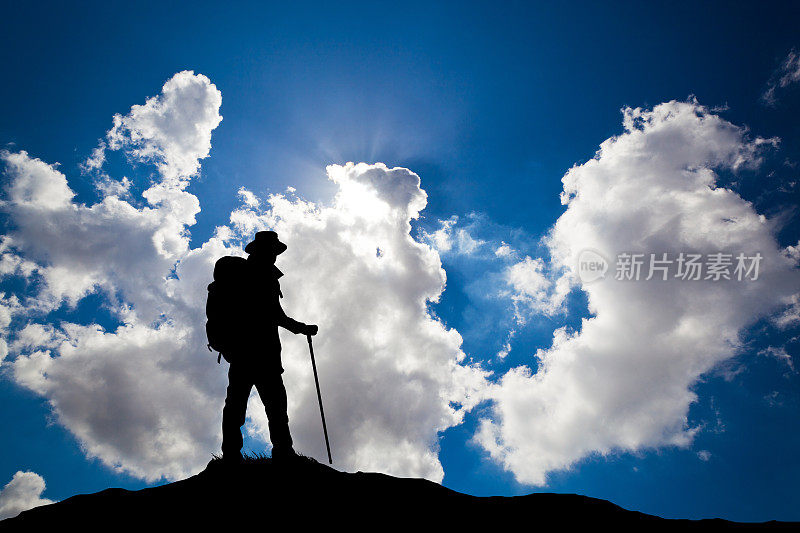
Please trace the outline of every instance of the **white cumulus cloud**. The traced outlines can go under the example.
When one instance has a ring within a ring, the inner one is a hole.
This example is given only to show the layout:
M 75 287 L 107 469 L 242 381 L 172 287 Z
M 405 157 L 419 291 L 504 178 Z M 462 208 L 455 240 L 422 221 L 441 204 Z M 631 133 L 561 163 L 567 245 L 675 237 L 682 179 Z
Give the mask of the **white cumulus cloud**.
M 124 147 L 131 157 L 139 157 L 141 146 L 155 146 L 149 156 L 162 175 L 144 194 L 141 208 L 112 194 L 92 205 L 75 202 L 66 177 L 57 168 L 23 152 L 2 154 L 7 182 L 3 207 L 12 228 L 4 240 L 3 253 L 33 264 L 27 275 L 35 280 L 22 292 L 5 297 L 0 315 L 11 340 L 5 364 L 11 367 L 14 380 L 47 398 L 59 422 L 76 436 L 87 454 L 110 466 L 150 480 L 183 476 L 197 470 L 219 446 L 220 395 L 224 392 L 224 377 L 210 365 L 201 365 L 204 346 L 202 329 L 205 288 L 215 258 L 228 250 L 216 237 L 197 249 L 190 250 L 187 229 L 200 209 L 198 199 L 185 191 L 185 177 L 197 172 L 200 158 L 207 156 L 211 131 L 219 123 L 220 94 L 206 77 L 183 72 L 166 82 L 163 94 L 134 109 L 123 121 L 129 131 L 139 131 Z M 47 313 L 65 304 L 74 305 L 93 291 L 107 295 L 109 307 L 121 324 L 117 330 L 107 332 L 95 324 L 47 324 Z M 173 120 L 168 129 L 148 129 L 140 124 L 150 107 Z M 173 142 L 167 138 L 171 131 L 181 138 Z M 156 136 L 148 141 L 145 132 Z
M 166 180 L 182 180 L 196 174 L 200 168 L 200 160 L 209 156 L 211 145 L 211 133 L 223 119 L 219 114 L 222 95 L 206 76 L 189 71 L 183 71 L 176 74 L 164 84 L 160 95 L 150 98 L 142 105 L 134 105 L 126 116 L 114 115 L 114 127 L 107 134 L 109 149 L 125 148 L 130 156 L 141 161 L 154 163 Z M 95 168 L 103 163 L 100 155 L 95 151 L 89 160 Z
M 417 175 L 407 169 L 351 163 L 327 167 L 329 177 L 340 186 L 331 206 L 316 205 L 278 195 L 267 198 L 267 207 L 261 212 L 253 202 L 247 202 L 234 218 L 244 232 L 268 227 L 275 229 L 290 248 L 280 256 L 278 266 L 287 273 L 282 282 L 285 310 L 297 319 L 321 325 L 315 345 L 334 455 L 338 465 L 442 480 L 443 472 L 438 459 L 438 433 L 461 422 L 464 412 L 479 400 L 484 376 L 478 369 L 462 365 L 461 336 L 454 330 L 448 329 L 428 312 L 427 303 L 437 301 L 446 283 L 438 252 L 412 238 L 410 223 L 427 203 Z M 318 410 L 305 339 L 284 334 L 284 368 L 289 397 L 291 428 L 301 449 L 325 457 Z M 254 430 L 265 437 L 267 428 L 260 409 L 255 409 Z
M 443 473 L 438 458 L 438 432 L 460 422 L 465 411 L 479 401 L 484 373 L 462 363 L 461 336 L 441 323 L 427 310 L 445 288 L 445 275 L 437 251 L 411 237 L 411 223 L 428 202 L 418 176 L 407 169 L 363 164 L 328 167 L 328 176 L 340 189 L 329 206 L 276 195 L 261 201 L 248 191 L 239 191 L 243 203 L 209 241 L 191 249 L 188 232 L 200 208 L 200 200 L 186 190 L 189 179 L 199 171 L 201 159 L 209 155 L 211 133 L 219 121 L 220 93 L 204 76 L 182 71 L 165 83 L 161 94 L 116 119 L 107 137 L 109 149 L 122 149 L 131 160 L 156 166 L 161 177 L 137 198 L 109 193 L 93 205 L 78 203 L 61 170 L 24 152 L 2 153 L 7 180 L 3 208 L 12 226 L 1 251 L 32 264 L 27 275 L 37 282 L 2 300 L 0 324 L 12 334 L 4 364 L 15 381 L 47 399 L 58 422 L 75 435 L 85 453 L 112 468 L 150 480 L 183 477 L 199 469 L 219 447 L 221 411 L 226 380 L 225 369 L 205 348 L 205 297 L 215 259 L 227 254 L 242 254 L 241 246 L 260 228 L 275 228 L 290 247 L 277 264 L 287 272 L 282 280 L 286 310 L 300 320 L 321 325 L 316 347 L 326 409 L 337 466 L 442 480 Z M 298 450 L 323 459 L 324 449 L 314 386 L 304 339 L 286 334 L 284 353 L 291 425 Z M 121 324 L 111 331 L 94 324 L 48 323 L 48 312 L 97 292 L 107 296 L 107 306 Z M 250 431 L 267 441 L 263 412 L 251 408 Z M 129 190 L 125 178 L 107 190 Z M 9 266 L 5 275 L 21 275 L 19 266 Z M 103 163 L 99 153 L 94 154 L 94 168 Z
M 13 517 L 26 510 L 43 505 L 49 504 L 54 502 L 41 496 L 45 489 L 45 481 L 41 476 L 33 472 L 27 471 L 18 471 L 14 475 L 10 482 L 0 491 L 0 520 L 7 518 Z
M 763 254 L 758 281 L 689 281 L 656 279 L 635 281 L 615 281 L 613 263 L 610 278 L 582 286 L 592 316 L 584 320 L 578 332 L 557 329 L 551 347 L 537 352 L 538 368 L 518 367 L 509 371 L 492 390 L 494 417 L 483 420 L 476 440 L 521 482 L 542 485 L 550 471 L 565 469 L 590 455 L 643 449 L 667 445 L 689 445 L 698 428 L 689 426 L 687 414 L 696 397 L 690 387 L 715 365 L 737 354 L 742 329 L 790 299 L 800 283 L 794 263 L 778 247 L 769 222 L 733 191 L 715 186 L 715 169 L 738 169 L 757 166 L 761 148 L 774 143 L 748 137 L 745 130 L 724 120 L 696 102 L 671 101 L 648 110 L 624 109 L 625 132 L 604 142 L 593 159 L 570 170 L 563 178 L 566 210 L 553 227 L 547 241 L 556 265 L 565 269 L 570 283 L 575 283 L 575 260 L 582 249 L 595 249 L 612 261 L 620 252 L 669 253 L 674 259 L 679 252 Z M 545 285 L 533 260 L 511 280 L 536 299 Z
M 523 325 L 531 315 L 546 314 L 550 315 L 562 310 L 562 304 L 571 287 L 568 278 L 560 277 L 554 281 L 552 272 L 546 272 L 546 264 L 544 259 L 527 257 L 506 267 L 504 271 L 504 278 L 508 287 L 500 293 L 509 297 L 514 305 L 516 322 Z M 498 254 L 499 257 L 508 257 L 508 254 Z

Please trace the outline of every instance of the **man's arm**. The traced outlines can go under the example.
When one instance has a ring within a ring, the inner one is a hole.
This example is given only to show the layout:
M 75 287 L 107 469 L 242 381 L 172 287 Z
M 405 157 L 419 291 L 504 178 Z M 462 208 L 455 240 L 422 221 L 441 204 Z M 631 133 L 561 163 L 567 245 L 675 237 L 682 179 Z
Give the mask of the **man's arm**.
M 317 333 L 318 329 L 317 325 L 309 325 L 298 321 L 286 315 L 278 301 L 275 317 L 277 324 L 295 334 L 314 335 Z

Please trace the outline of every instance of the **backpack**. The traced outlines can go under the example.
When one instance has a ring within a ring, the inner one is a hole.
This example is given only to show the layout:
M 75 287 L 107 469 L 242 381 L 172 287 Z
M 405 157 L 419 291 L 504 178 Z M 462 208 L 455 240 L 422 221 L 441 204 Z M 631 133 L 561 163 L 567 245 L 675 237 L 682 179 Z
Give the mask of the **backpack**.
M 207 322 L 206 329 L 209 351 L 215 350 L 219 352 L 218 364 L 222 356 L 230 363 L 240 338 L 240 332 L 242 328 L 242 300 L 246 293 L 245 286 L 247 274 L 247 260 L 241 257 L 226 256 L 219 259 L 215 264 L 213 276 L 214 280 L 208 287 L 208 295 L 206 309 Z

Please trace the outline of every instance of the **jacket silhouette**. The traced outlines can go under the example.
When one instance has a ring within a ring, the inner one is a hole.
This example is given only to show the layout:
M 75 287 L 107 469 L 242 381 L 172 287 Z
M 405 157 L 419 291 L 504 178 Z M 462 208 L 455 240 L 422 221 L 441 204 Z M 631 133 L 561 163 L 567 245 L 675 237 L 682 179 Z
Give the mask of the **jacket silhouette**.
M 272 231 L 262 231 L 257 233 L 254 240 L 246 246 L 245 251 L 249 255 L 235 284 L 229 284 L 225 289 L 238 291 L 238 308 L 235 313 L 235 337 L 222 354 L 230 364 L 228 375 L 229 381 L 222 420 L 223 440 L 222 445 L 223 459 L 240 460 L 243 443 L 241 427 L 245 423 L 247 403 L 251 390 L 254 385 L 264 405 L 268 419 L 270 436 L 273 446 L 272 456 L 275 460 L 295 456 L 288 423 L 286 391 L 282 380 L 281 347 L 278 330 L 279 325 L 295 334 L 316 335 L 318 328 L 314 325 L 308 325 L 288 317 L 280 305 L 281 294 L 279 279 L 283 274 L 274 264 L 277 256 L 287 249 L 286 245 L 278 240 L 278 234 Z

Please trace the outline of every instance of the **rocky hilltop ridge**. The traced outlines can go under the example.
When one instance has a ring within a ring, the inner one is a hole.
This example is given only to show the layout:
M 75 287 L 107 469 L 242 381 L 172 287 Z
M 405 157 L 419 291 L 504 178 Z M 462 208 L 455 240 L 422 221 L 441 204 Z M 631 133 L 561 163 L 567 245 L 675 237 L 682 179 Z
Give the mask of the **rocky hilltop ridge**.
M 46 531 L 71 525 L 90 531 L 144 528 L 148 530 L 166 531 L 178 528 L 283 527 L 323 528 L 344 527 L 349 531 L 394 529 L 400 527 L 419 529 L 442 527 L 475 530 L 479 528 L 564 528 L 609 526 L 618 531 L 649 531 L 800 530 L 800 523 L 772 522 L 749 524 L 719 520 L 669 520 L 624 509 L 604 500 L 569 494 L 538 493 L 513 497 L 477 497 L 459 493 L 427 480 L 395 477 L 374 473 L 345 473 L 303 457 L 287 463 L 277 463 L 268 458 L 247 460 L 240 464 L 228 465 L 217 459 L 211 461 L 204 471 L 185 480 L 137 491 L 109 489 L 94 494 L 74 496 L 63 501 L 29 510 L 0 523 L 0 531 Z

